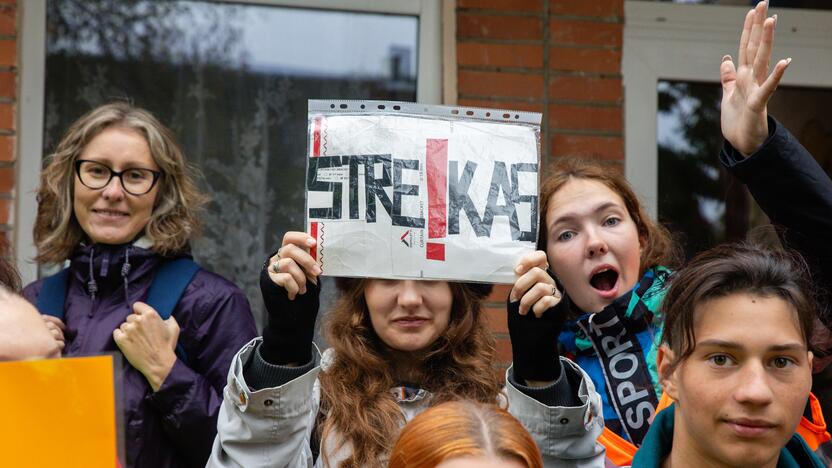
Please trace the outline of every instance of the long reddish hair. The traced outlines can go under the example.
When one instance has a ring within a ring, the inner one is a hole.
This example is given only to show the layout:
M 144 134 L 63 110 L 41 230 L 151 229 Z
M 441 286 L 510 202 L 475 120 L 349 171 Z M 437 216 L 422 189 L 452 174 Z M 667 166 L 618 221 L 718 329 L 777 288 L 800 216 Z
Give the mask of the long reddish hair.
M 542 468 L 543 464 L 539 450 L 531 436 L 521 423 L 505 410 L 493 404 L 484 404 L 463 400 L 440 404 L 433 407 L 417 416 L 403 428 L 399 437 L 392 450 L 389 468 L 433 468 L 446 460 L 465 457 L 496 457 L 502 460 L 518 461 L 528 468 Z
M 547 216 L 552 196 L 572 179 L 584 179 L 600 182 L 621 197 L 630 216 L 636 225 L 642 249 L 640 261 L 640 276 L 649 268 L 657 266 L 677 266 L 680 258 L 678 248 L 667 229 L 653 220 L 641 204 L 631 185 L 619 171 L 595 161 L 578 158 L 563 158 L 556 161 L 550 170 L 550 174 L 543 182 L 540 192 L 540 226 L 538 242 L 538 249 L 546 251 L 548 240 L 548 229 Z
M 367 280 L 350 280 L 342 285 L 343 295 L 326 319 L 325 330 L 327 339 L 334 351 L 334 361 L 320 374 L 321 410 L 325 416 L 320 439 L 324 444 L 331 435 L 337 435 L 339 444 L 350 443 L 353 451 L 340 467 L 383 466 L 396 435 L 405 423 L 404 416 L 390 390 L 396 385 L 390 353 L 372 328 L 364 294 Z M 425 353 L 418 383 L 432 394 L 431 404 L 464 398 L 494 404 L 501 389 L 491 370 L 495 347 L 493 335 L 487 330 L 480 308 L 483 295 L 468 285 L 449 283 L 454 298 L 448 327 Z M 339 447 L 322 448 L 321 454 L 334 453 Z

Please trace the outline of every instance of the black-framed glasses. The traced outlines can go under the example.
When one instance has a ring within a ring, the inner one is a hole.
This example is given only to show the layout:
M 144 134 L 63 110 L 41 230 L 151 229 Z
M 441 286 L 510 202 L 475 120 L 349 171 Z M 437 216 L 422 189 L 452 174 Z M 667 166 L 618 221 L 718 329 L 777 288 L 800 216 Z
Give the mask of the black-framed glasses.
M 115 171 L 107 165 L 95 161 L 85 160 L 77 160 L 75 163 L 75 168 L 79 179 L 84 186 L 95 190 L 102 189 L 108 185 L 114 176 L 120 179 L 122 188 L 128 193 L 135 196 L 140 196 L 145 194 L 152 190 L 162 173 L 159 171 L 143 168 L 129 168 L 119 172 Z

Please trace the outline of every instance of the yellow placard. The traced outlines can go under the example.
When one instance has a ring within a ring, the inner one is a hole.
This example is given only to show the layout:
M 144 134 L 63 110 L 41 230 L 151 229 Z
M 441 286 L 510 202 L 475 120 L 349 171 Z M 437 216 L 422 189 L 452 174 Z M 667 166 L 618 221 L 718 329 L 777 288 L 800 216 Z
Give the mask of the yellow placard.
M 116 398 L 114 386 L 114 368 L 112 355 L 91 357 L 7 362 L 0 362 L 0 467 L 117 467 L 117 435 Z

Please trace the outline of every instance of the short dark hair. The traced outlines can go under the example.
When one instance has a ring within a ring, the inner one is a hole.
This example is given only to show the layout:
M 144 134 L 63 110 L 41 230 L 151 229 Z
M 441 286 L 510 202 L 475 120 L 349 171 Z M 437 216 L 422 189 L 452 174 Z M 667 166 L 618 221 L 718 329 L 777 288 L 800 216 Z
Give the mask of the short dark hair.
M 720 245 L 699 254 L 671 277 L 670 286 L 662 304 L 662 308 L 665 318 L 662 340 L 674 353 L 674 367 L 692 354 L 696 343 L 694 328 L 696 308 L 704 302 L 738 293 L 745 293 L 768 297 L 777 297 L 791 305 L 795 311 L 798 326 L 806 344 L 810 349 L 813 325 L 818 311 L 806 263 L 797 253 L 770 249 L 747 243 L 733 243 Z

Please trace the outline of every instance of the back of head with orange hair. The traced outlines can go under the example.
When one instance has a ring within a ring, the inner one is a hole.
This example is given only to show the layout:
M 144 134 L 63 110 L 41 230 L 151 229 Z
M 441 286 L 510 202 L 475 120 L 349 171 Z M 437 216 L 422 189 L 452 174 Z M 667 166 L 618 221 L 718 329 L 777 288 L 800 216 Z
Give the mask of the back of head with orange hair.
M 506 411 L 495 405 L 479 403 L 466 400 L 459 400 L 439 404 L 418 415 L 403 428 L 391 454 L 389 468 L 432 468 L 447 460 L 469 457 L 493 457 L 506 461 L 510 460 L 530 468 L 542 468 L 543 464 L 540 453 L 533 439 L 521 423 Z

